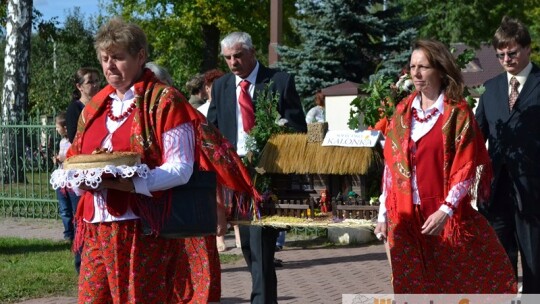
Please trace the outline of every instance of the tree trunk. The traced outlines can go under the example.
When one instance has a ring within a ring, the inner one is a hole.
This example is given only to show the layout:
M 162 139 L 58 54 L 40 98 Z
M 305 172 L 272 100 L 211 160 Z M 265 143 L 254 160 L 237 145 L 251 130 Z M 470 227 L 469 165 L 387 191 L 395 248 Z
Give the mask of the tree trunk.
M 202 25 L 203 41 L 204 41 L 203 50 L 203 61 L 201 67 L 201 72 L 205 72 L 211 69 L 217 68 L 218 64 L 219 43 L 220 31 L 216 25 L 210 24 Z
M 2 123 L 14 122 L 18 122 L 22 119 L 22 114 L 27 109 L 28 101 L 28 89 L 29 79 L 28 75 L 30 56 L 30 43 L 32 19 L 32 0 L 8 0 L 6 23 L 6 42 L 4 66 L 3 91 L 2 98 Z
M 0 118 L 3 125 L 16 124 L 23 120 L 23 114 L 26 112 L 28 103 L 28 89 L 29 79 L 28 75 L 30 58 L 30 43 L 32 20 L 32 8 L 33 4 L 32 0 L 8 0 L 7 5 L 6 28 L 6 43 L 4 65 L 3 90 L 2 97 L 2 114 Z M 14 182 L 13 169 L 19 171 L 23 169 L 19 164 L 17 151 L 22 152 L 22 136 L 15 134 L 18 132 L 9 132 L 11 133 L 1 135 L 2 143 L 3 147 L 2 152 L 2 162 L 0 165 L 0 176 L 3 183 Z M 20 172 L 23 174 L 16 174 L 19 178 L 18 182 L 23 181 L 24 172 Z

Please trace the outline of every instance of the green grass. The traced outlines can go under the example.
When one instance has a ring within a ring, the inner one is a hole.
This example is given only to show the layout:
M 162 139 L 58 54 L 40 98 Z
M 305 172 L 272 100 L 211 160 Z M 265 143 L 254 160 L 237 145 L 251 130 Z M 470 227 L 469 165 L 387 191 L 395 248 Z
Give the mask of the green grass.
M 221 264 L 229 264 L 234 263 L 240 260 L 242 260 L 244 259 L 242 255 L 240 254 L 234 254 L 220 253 L 220 260 Z
M 55 193 L 49 181 L 51 173 L 47 172 L 31 172 L 29 171 L 25 173 L 25 178 L 26 182 L 22 182 L 6 184 L 0 184 L 0 195 L 6 197 L 12 196 L 21 197 L 56 198 Z
M 63 296 L 76 297 L 77 293 L 77 276 L 73 264 L 73 256 L 70 250 L 70 246 L 67 242 L 36 239 L 28 239 L 0 237 L 0 303 L 14 303 L 33 298 L 39 298 Z M 243 258 L 242 255 L 228 254 L 221 253 L 219 258 L 222 264 L 233 263 Z
M 77 276 L 73 264 L 73 256 L 70 250 L 70 245 L 64 242 L 44 240 L 12 238 L 0 238 L 0 303 L 14 303 L 25 299 L 58 296 L 75 296 L 77 287 Z

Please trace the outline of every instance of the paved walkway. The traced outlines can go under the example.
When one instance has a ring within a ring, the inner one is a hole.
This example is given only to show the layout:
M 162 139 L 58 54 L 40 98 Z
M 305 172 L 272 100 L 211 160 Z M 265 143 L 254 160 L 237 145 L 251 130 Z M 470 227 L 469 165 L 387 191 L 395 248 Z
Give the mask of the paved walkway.
M 390 271 L 384 250 L 384 246 L 378 243 L 363 246 L 301 249 L 301 242 L 295 242 L 297 247 L 291 247 L 288 241 L 283 251 L 276 253 L 276 257 L 283 260 L 283 267 L 277 268 L 278 284 L 278 303 L 341 303 L 342 294 L 355 294 L 364 293 L 375 294 L 392 292 L 389 278 Z M 35 238 L 61 239 L 61 221 L 0 218 L 0 236 L 11 236 Z M 222 303 L 249 303 L 249 296 L 251 289 L 251 279 L 243 259 L 235 263 L 222 265 Z M 57 297 L 53 298 L 28 300 L 19 304 L 65 304 L 76 303 L 76 299 L 67 297 Z M 230 233 L 226 238 L 226 242 L 229 247 L 234 247 L 234 236 Z M 235 254 L 241 254 L 239 249 L 234 248 L 226 253 Z

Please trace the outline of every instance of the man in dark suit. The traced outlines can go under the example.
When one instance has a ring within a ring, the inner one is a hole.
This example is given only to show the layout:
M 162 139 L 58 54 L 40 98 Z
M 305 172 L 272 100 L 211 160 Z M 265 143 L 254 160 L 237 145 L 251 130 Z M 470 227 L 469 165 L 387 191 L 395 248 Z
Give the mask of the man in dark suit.
M 254 106 L 258 92 L 270 83 L 270 90 L 278 94 L 279 98 L 277 109 L 283 119 L 287 119 L 287 125 L 300 132 L 306 132 L 307 128 L 305 121 L 305 117 L 295 85 L 294 78 L 287 73 L 268 68 L 257 61 L 255 51 L 249 34 L 241 32 L 233 32 L 225 37 L 221 42 L 221 52 L 231 72 L 216 80 L 213 84 L 211 94 L 211 102 L 208 112 L 207 119 L 217 127 L 236 149 L 241 157 L 246 155 L 246 137 L 254 123 Z M 240 231 L 242 251 L 252 277 L 252 285 L 251 302 L 265 304 L 277 303 L 277 279 L 275 271 L 274 258 L 278 230 L 271 227 L 249 226 L 241 226 Z
M 497 52 L 497 56 L 505 72 L 487 81 L 476 112 L 476 118 L 483 133 L 488 142 L 488 148 L 493 165 L 494 177 L 492 188 L 492 196 L 488 204 L 479 206 L 480 210 L 487 218 L 495 230 L 511 261 L 517 275 L 518 252 L 520 252 L 523 272 L 523 293 L 540 293 L 540 69 L 530 62 L 531 46 L 531 39 L 527 29 L 520 21 L 504 17 L 494 36 L 492 43 Z

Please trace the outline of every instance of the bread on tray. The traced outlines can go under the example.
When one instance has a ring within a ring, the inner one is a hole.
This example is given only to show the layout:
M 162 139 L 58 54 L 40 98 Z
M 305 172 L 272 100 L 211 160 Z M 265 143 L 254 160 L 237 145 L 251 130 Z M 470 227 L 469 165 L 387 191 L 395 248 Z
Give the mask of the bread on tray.
M 109 165 L 116 166 L 133 166 L 140 163 L 141 158 L 139 153 L 135 152 L 98 152 L 94 151 L 93 154 L 85 154 L 75 155 L 65 160 L 63 164 L 63 169 L 67 170 L 74 169 L 84 169 L 101 168 L 105 167 Z

